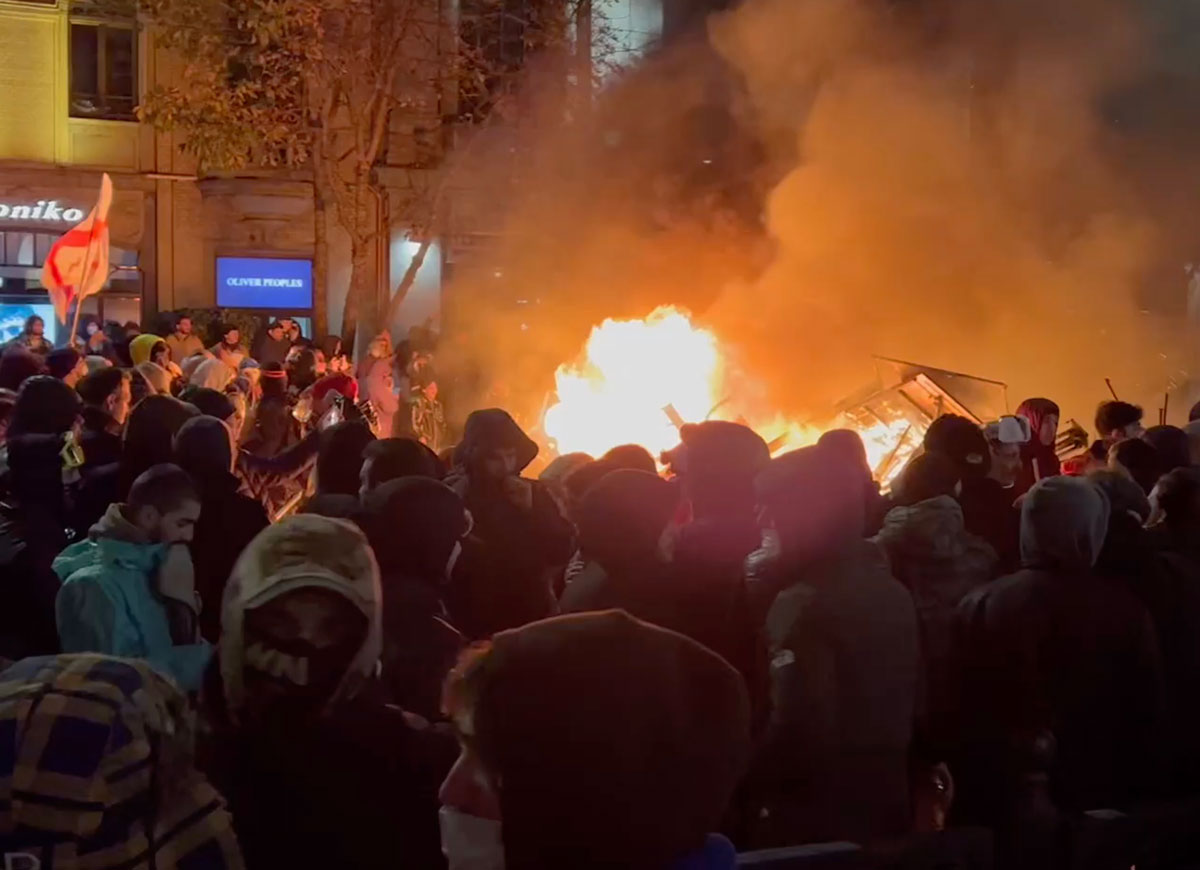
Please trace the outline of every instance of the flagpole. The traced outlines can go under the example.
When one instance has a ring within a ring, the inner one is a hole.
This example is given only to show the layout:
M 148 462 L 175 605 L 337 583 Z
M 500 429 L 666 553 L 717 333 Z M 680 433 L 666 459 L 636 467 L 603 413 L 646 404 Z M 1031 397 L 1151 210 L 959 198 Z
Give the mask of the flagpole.
M 73 347 L 79 343 L 77 334 L 82 305 L 82 289 L 86 284 L 88 276 L 88 268 L 90 264 L 90 255 L 95 237 L 98 221 L 94 215 L 92 226 L 89 230 L 88 243 L 85 253 L 81 283 L 77 287 L 75 304 L 76 310 L 74 314 L 73 321 L 69 336 L 69 346 Z

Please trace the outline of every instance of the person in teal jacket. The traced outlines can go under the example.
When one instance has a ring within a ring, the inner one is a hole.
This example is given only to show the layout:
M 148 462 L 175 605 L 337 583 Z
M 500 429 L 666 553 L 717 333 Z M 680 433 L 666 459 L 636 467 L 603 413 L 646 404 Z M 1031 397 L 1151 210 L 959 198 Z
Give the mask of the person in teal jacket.
M 185 545 L 190 538 L 201 507 L 190 477 L 176 465 L 153 466 L 135 480 L 125 504 L 112 504 L 99 522 L 90 529 L 88 538 L 65 549 L 52 564 L 63 584 L 56 599 L 56 619 L 63 652 L 92 652 L 142 659 L 169 676 L 185 691 L 198 691 L 213 649 L 199 639 L 196 630 L 197 605 L 190 562 Z

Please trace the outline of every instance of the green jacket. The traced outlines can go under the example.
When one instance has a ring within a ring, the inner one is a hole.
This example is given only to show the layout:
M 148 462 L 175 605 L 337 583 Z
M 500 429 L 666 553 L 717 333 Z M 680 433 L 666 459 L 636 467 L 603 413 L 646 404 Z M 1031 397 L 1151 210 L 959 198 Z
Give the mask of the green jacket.
M 166 607 L 154 591 L 154 582 L 169 547 L 146 542 L 142 533 L 122 517 L 119 505 L 114 505 L 90 531 L 88 540 L 69 546 L 54 560 L 53 567 L 63 584 L 56 599 L 56 619 L 63 652 L 94 652 L 147 660 L 153 667 L 172 677 L 185 692 L 198 690 L 213 648 L 205 643 L 178 645 L 172 643 Z

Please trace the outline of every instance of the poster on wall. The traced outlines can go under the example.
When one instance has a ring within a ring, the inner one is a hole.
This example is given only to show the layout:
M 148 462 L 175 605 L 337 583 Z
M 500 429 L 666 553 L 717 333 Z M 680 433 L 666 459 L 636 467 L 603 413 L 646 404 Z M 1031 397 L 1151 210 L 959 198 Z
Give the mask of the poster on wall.
M 21 333 L 28 318 L 35 315 L 43 319 L 45 326 L 44 336 L 53 344 L 58 344 L 59 325 L 53 304 L 4 303 L 0 301 L 0 344 L 11 341 Z
M 312 309 L 312 261 L 305 259 L 284 259 L 245 257 L 218 257 L 216 265 L 217 288 L 216 301 L 219 307 L 266 309 L 288 309 L 293 310 Z

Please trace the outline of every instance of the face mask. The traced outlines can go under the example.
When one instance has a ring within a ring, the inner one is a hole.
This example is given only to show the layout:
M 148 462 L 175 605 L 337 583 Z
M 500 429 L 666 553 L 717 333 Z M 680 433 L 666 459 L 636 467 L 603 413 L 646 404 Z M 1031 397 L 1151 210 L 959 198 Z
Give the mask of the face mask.
M 450 807 L 443 806 L 439 812 L 442 850 L 447 859 L 449 870 L 503 870 L 505 863 L 500 821 L 486 819 L 466 814 Z
M 246 646 L 244 666 L 248 683 L 271 684 L 278 688 L 270 705 L 272 714 L 291 716 L 315 715 L 328 703 L 340 684 L 353 649 L 339 648 L 318 649 L 303 641 L 256 641 Z

